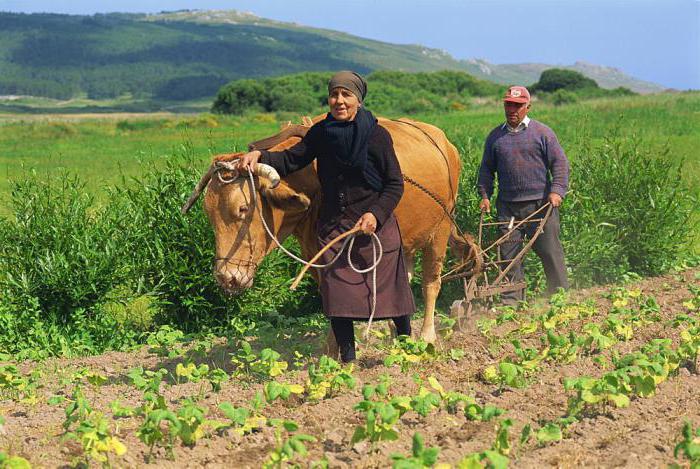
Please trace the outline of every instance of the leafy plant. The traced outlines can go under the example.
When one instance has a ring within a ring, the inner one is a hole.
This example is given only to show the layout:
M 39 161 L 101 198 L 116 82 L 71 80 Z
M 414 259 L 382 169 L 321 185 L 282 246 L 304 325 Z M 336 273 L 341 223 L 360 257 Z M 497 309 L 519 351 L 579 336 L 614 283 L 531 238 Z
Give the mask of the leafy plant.
M 400 336 L 395 338 L 384 360 L 385 366 L 391 366 L 398 364 L 403 372 L 407 372 L 411 365 L 424 361 L 433 359 L 437 356 L 434 346 L 422 340 L 415 340 L 405 336 Z
M 178 379 L 183 378 L 189 382 L 198 383 L 203 379 L 207 379 L 209 376 L 209 366 L 206 364 L 201 364 L 198 366 L 191 362 L 186 364 L 180 363 L 176 364 L 175 372 Z
M 24 458 L 19 456 L 15 456 L 7 455 L 4 451 L 0 451 L 0 469 L 31 469 L 31 464 Z
M 37 402 L 37 396 L 36 391 L 40 386 L 38 382 L 37 375 L 34 373 L 28 376 L 21 374 L 15 365 L 0 365 L 0 395 L 3 399 L 7 398 L 24 403 L 32 404 Z
M 682 452 L 686 459 L 690 460 L 691 469 L 695 469 L 700 468 L 700 427 L 694 430 L 690 421 L 685 421 L 682 431 L 683 439 L 674 447 L 674 457 L 678 459 L 679 453 Z
M 175 438 L 179 430 L 180 423 L 175 413 L 167 409 L 156 409 L 147 413 L 143 422 L 137 431 L 137 435 L 140 440 L 149 447 L 149 452 L 145 460 L 150 463 L 155 445 L 164 446 L 170 459 L 175 458 L 172 449 Z
M 265 380 L 279 376 L 287 370 L 288 366 L 288 362 L 278 359 L 282 356 L 277 352 L 269 348 L 263 349 L 258 356 L 253 351 L 249 343 L 242 340 L 239 344 L 239 349 L 232 357 L 231 362 L 236 368 L 236 372 L 237 376 L 253 375 L 255 377 Z
M 363 390 L 364 400 L 354 406 L 354 409 L 363 412 L 365 421 L 364 425 L 357 426 L 351 440 L 352 444 L 366 439 L 373 443 L 380 441 L 392 441 L 398 439 L 398 432 L 395 427 L 401 416 L 411 408 L 410 398 L 402 396 L 392 398 L 389 402 L 372 400 L 374 398 L 387 399 L 389 388 L 388 376 L 384 375 L 377 385 L 364 385 Z
M 300 385 L 296 384 L 281 383 L 274 380 L 266 383 L 264 387 L 264 393 L 266 401 L 270 403 L 278 399 L 286 400 L 293 394 L 299 395 L 304 393 L 304 387 Z
M 308 451 L 305 444 L 309 442 L 315 442 L 316 438 L 310 435 L 298 433 L 293 433 L 298 430 L 298 426 L 295 422 L 278 419 L 270 419 L 267 424 L 275 428 L 275 435 L 276 447 L 268 454 L 268 458 L 263 466 L 265 469 L 280 468 L 285 467 L 286 463 L 294 459 L 297 455 L 302 457 L 307 455 Z M 283 437 L 283 430 L 290 434 L 285 440 Z
M 95 461 L 104 465 L 109 465 L 110 455 L 123 456 L 127 450 L 126 446 L 115 436 L 109 428 L 108 420 L 99 412 L 91 412 L 86 416 L 81 416 L 77 426 L 74 430 L 66 433 L 64 438 L 69 439 L 74 439 L 79 441 L 86 456 Z
M 537 431 L 536 436 L 538 443 L 543 444 L 551 442 L 561 441 L 563 437 L 561 427 L 555 423 L 549 422 L 543 426 Z
M 230 421 L 230 425 L 219 426 L 219 429 L 229 428 L 233 428 L 235 432 L 242 436 L 260 430 L 266 423 L 266 418 L 255 412 L 251 412 L 249 409 L 242 407 L 237 408 L 226 402 L 219 404 L 219 408 L 222 412 Z
M 393 454 L 390 456 L 393 461 L 392 469 L 420 469 L 433 467 L 437 461 L 440 449 L 437 447 L 426 448 L 422 437 L 419 433 L 415 433 L 412 442 L 412 451 L 411 456 L 404 456 L 400 454 Z
M 148 352 L 155 353 L 159 356 L 163 356 L 173 359 L 182 355 L 183 351 L 178 348 L 172 348 L 174 345 L 183 340 L 184 336 L 183 332 L 168 325 L 163 325 L 155 332 L 150 334 L 146 341 L 151 347 Z
M 316 401 L 336 395 L 344 388 L 353 389 L 355 385 L 355 379 L 352 375 L 353 368 L 353 364 L 342 366 L 336 361 L 329 357 L 324 355 L 318 360 L 318 365 L 311 363 L 308 369 L 308 378 L 306 386 L 306 390 L 309 400 Z
M 160 391 L 160 385 L 163 379 L 168 373 L 166 369 L 162 368 L 156 371 L 145 370 L 140 366 L 129 371 L 127 375 L 131 380 L 133 385 L 142 392 L 150 392 L 158 394 Z

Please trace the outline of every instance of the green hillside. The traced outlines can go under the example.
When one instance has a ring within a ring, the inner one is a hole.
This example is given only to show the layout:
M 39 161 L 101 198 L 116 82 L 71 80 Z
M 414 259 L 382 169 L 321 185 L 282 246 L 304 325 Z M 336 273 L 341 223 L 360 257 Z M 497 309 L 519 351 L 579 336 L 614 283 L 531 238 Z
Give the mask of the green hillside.
M 25 95 L 64 99 L 74 98 L 105 99 L 128 96 L 134 99 L 153 99 L 159 102 L 213 97 L 222 85 L 236 79 L 275 76 L 306 71 L 328 71 L 340 69 L 353 69 L 363 73 L 379 70 L 421 71 L 460 70 L 500 83 L 515 81 L 517 74 L 495 71 L 507 66 L 494 66 L 490 69 L 482 62 L 458 61 L 445 52 L 414 45 L 397 45 L 364 39 L 343 33 L 272 21 L 233 11 L 217 12 L 198 12 L 185 11 L 156 15 L 130 14 L 103 14 L 88 16 L 0 13 L 0 95 Z M 530 83 L 538 78 L 524 75 L 519 80 Z M 619 83 L 633 89 L 631 84 Z

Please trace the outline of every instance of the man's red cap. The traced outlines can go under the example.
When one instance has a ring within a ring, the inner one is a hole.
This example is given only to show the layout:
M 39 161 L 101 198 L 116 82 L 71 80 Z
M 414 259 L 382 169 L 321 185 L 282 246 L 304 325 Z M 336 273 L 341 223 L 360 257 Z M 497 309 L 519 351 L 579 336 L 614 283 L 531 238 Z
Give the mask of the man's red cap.
M 504 102 L 526 103 L 530 103 L 530 93 L 525 87 L 521 86 L 511 86 L 506 92 L 503 99 Z

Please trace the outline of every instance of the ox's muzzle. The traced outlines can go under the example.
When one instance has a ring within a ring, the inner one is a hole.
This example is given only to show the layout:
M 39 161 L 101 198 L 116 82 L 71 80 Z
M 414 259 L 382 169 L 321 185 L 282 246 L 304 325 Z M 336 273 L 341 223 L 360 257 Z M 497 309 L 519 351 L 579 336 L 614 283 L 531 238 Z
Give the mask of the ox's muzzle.
M 220 287 L 229 295 L 239 295 L 252 286 L 257 267 L 254 262 L 237 259 L 225 258 L 219 258 L 215 260 L 214 269 L 214 275 Z

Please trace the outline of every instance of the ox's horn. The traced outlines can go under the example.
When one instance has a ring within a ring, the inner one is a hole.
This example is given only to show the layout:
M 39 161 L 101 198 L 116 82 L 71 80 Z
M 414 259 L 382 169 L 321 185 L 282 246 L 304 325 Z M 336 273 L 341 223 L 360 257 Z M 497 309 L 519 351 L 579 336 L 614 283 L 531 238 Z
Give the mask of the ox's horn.
M 182 214 L 186 214 L 199 197 L 202 191 L 206 186 L 210 180 L 212 176 L 217 169 L 215 164 L 212 164 L 196 185 L 194 190 L 189 198 L 186 203 L 182 206 L 181 211 Z
M 253 172 L 256 176 L 267 178 L 271 183 L 271 188 L 274 189 L 279 185 L 280 181 L 280 177 L 276 170 L 272 167 L 266 164 L 257 163 Z

